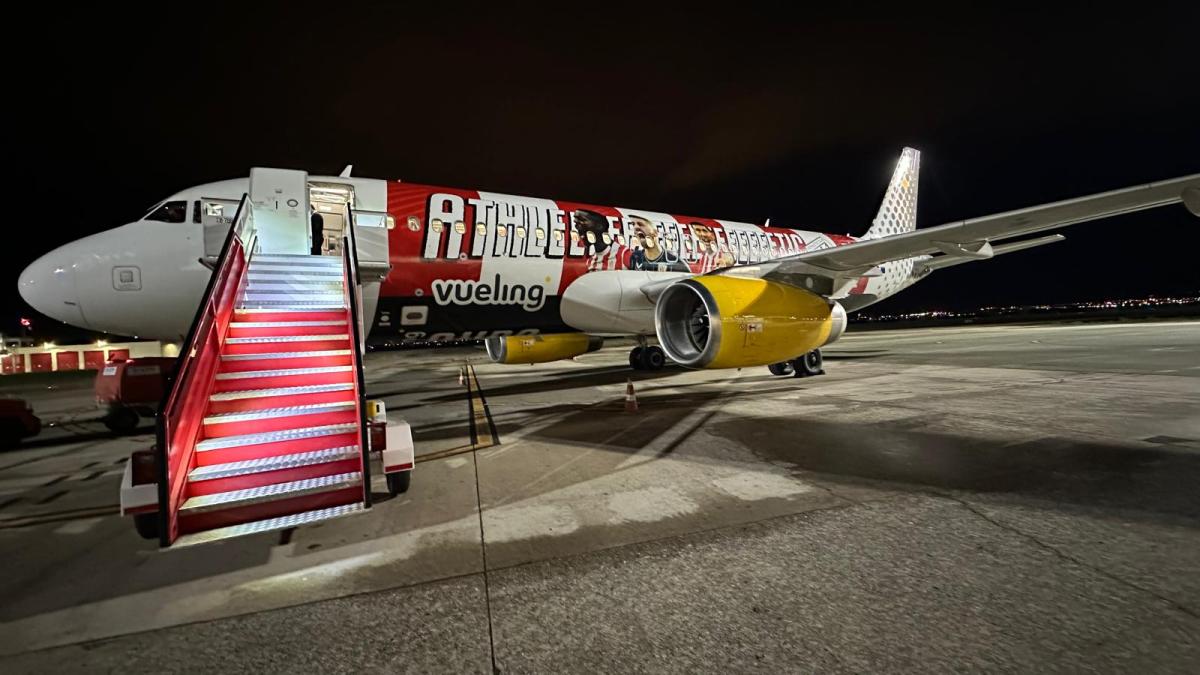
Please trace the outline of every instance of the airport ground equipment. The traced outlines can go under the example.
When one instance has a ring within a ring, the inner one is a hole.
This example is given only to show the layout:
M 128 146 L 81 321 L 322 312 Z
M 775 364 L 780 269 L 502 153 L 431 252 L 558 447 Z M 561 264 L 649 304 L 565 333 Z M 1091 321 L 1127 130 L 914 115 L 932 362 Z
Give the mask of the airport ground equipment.
M 356 214 L 351 199 L 343 206 L 343 222 L 350 223 L 340 246 L 322 246 L 323 255 L 310 255 L 309 195 L 306 173 L 275 169 L 253 169 L 248 193 L 240 202 L 173 375 L 159 417 L 155 450 L 136 454 L 128 464 L 122 488 L 122 513 L 134 516 L 140 533 L 157 535 L 162 547 L 219 540 L 229 537 L 283 529 L 362 512 L 371 506 L 368 420 L 362 366 L 366 332 L 361 309 L 359 238 L 386 241 L 386 233 L 364 232 L 384 225 L 380 214 Z M 402 448 L 407 425 L 384 431 L 388 442 L 396 435 L 396 455 L 410 457 L 403 477 L 405 489 L 412 467 L 410 433 L 406 456 Z
M 22 439 L 40 434 L 42 427 L 41 420 L 33 414 L 33 409 L 25 400 L 16 398 L 0 399 L 0 448 L 7 448 L 16 446 Z
M 132 359 L 118 359 L 107 362 L 97 374 L 94 383 L 95 400 L 97 407 L 104 411 L 103 424 L 113 432 L 126 433 L 135 429 L 143 418 L 155 418 L 177 359 L 169 357 L 148 357 Z

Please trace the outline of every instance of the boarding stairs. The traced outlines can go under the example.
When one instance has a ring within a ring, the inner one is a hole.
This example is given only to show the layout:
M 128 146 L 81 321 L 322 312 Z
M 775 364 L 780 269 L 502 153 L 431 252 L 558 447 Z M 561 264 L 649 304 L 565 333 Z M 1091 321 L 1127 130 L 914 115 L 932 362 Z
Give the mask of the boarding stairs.
M 361 512 L 371 505 L 362 369 L 363 334 L 352 226 L 348 230 L 341 256 L 309 255 L 289 246 L 286 253 L 270 252 L 269 239 L 254 225 L 255 205 L 248 196 L 242 200 L 182 355 L 179 370 L 159 420 L 158 456 L 160 517 L 159 535 L 162 546 L 202 543 L 237 536 L 283 529 Z

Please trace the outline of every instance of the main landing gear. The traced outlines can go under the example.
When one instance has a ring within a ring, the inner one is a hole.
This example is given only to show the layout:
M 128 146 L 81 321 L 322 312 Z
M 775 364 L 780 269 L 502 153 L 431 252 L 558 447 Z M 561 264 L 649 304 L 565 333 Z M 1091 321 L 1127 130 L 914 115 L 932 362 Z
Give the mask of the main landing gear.
M 663 350 L 656 345 L 634 347 L 631 351 L 629 357 L 630 366 L 635 370 L 656 371 L 661 370 L 665 364 L 665 356 Z
M 773 375 L 782 376 L 792 375 L 796 377 L 806 377 L 824 374 L 823 366 L 823 360 L 820 349 L 815 349 L 793 360 L 769 365 L 769 370 Z

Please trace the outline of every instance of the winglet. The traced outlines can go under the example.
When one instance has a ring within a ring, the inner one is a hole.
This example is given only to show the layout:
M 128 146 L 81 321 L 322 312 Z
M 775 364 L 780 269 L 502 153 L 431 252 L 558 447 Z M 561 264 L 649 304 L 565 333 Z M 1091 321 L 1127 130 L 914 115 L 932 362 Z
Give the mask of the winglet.
M 353 164 L 349 164 L 339 173 L 339 177 L 346 178 L 351 177 L 351 173 L 353 168 Z

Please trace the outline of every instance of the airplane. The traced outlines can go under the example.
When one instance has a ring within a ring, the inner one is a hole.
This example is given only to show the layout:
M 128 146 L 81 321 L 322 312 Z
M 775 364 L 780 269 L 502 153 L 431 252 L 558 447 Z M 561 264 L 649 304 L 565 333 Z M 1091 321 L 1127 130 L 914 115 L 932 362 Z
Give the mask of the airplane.
M 571 358 L 599 348 L 607 337 L 636 337 L 628 362 L 633 369 L 658 370 L 669 360 L 691 369 L 767 366 L 773 374 L 802 376 L 821 373 L 820 349 L 842 336 L 849 314 L 902 291 L 937 270 L 1061 241 L 1063 235 L 1025 236 L 1078 223 L 1180 202 L 1200 217 L 1200 174 L 918 229 L 917 215 L 920 151 L 904 148 L 876 216 L 863 236 L 855 237 L 659 212 L 353 177 L 349 166 L 338 176 L 307 175 L 309 210 L 322 215 L 321 251 L 331 254 L 352 213 L 377 213 L 386 223 L 386 264 L 377 282 L 363 284 L 363 313 L 372 340 L 408 343 L 484 340 L 490 358 L 497 363 L 538 363 Z M 26 302 L 45 315 L 84 329 L 176 341 L 187 333 L 240 199 L 252 190 L 250 177 L 192 186 L 163 200 L 134 222 L 73 241 L 40 257 L 19 275 L 19 292 Z

